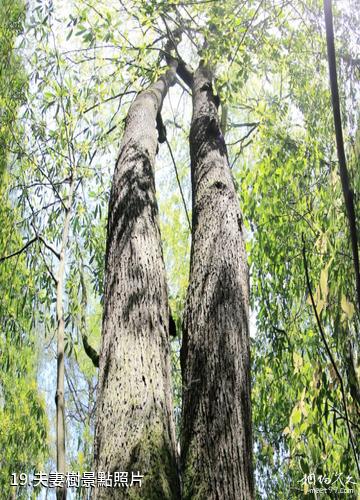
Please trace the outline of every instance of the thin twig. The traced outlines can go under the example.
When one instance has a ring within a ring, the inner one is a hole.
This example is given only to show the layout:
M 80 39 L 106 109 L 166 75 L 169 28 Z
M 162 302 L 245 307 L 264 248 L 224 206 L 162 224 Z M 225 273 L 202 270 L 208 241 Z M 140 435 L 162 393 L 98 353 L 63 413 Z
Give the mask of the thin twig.
M 49 243 L 40 235 L 37 235 L 37 238 L 43 243 L 45 247 L 49 250 L 56 256 L 59 261 L 60 259 L 60 253 Z
M 126 91 L 115 95 L 105 99 L 102 101 L 96 103 L 87 109 L 82 113 L 85 114 L 97 107 L 112 100 L 122 97 L 125 95 L 132 94 L 137 94 L 137 91 L 133 90 L 135 91 Z
M 46 260 L 46 258 L 42 250 L 41 245 L 40 248 L 40 253 L 42 257 L 46 268 L 50 276 L 54 282 L 56 287 L 58 281 L 57 280 Z
M 232 146 L 237 144 L 240 142 L 242 142 L 249 137 L 252 133 L 258 127 L 259 123 L 256 123 L 255 125 L 251 127 L 249 131 L 242 137 L 234 142 L 230 143 L 227 143 L 227 146 Z

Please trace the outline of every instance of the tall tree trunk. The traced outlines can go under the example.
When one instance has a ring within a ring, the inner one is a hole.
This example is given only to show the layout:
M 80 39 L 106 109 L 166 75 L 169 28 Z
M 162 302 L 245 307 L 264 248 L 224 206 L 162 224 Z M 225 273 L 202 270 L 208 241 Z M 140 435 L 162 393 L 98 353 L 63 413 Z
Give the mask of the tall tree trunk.
M 100 355 L 95 444 L 95 462 L 97 471 L 128 471 L 130 481 L 132 471 L 144 475 L 141 488 L 136 489 L 136 498 L 153 499 L 179 499 L 179 491 L 170 377 L 170 345 L 168 336 L 169 314 L 166 281 L 160 236 L 154 178 L 154 164 L 158 141 L 156 119 L 169 86 L 173 84 L 176 71 L 175 65 L 154 84 L 139 94 L 129 110 L 119 156 L 115 170 L 109 205 L 102 346 Z M 118 489 L 96 488 L 95 498 L 129 498 L 125 488 Z
M 192 89 L 193 101 L 193 113 L 190 134 L 191 168 L 193 195 L 193 224 L 190 273 L 190 279 L 184 316 L 184 333 L 181 355 L 183 382 L 182 466 L 183 480 L 183 499 L 195 499 L 239 500 L 253 498 L 253 488 L 250 386 L 249 330 L 248 325 L 248 270 L 245 253 L 242 218 L 228 161 L 224 139 L 221 133 L 216 103 L 212 89 L 212 75 L 201 63 L 193 77 Z

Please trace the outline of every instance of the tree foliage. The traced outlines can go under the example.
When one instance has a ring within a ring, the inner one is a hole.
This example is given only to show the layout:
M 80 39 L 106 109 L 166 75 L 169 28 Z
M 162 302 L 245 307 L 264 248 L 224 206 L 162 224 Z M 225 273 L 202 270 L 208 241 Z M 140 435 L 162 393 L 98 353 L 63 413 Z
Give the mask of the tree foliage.
M 252 349 L 252 389 L 256 483 L 259 498 L 302 498 L 308 487 L 301 479 L 312 471 L 319 476 L 358 476 L 349 430 L 359 456 L 359 317 L 347 221 L 338 170 L 330 96 L 322 3 L 317 0 L 285 2 L 281 0 L 252 0 L 248 2 L 130 0 L 125 2 L 81 0 L 63 5 L 58 2 L 31 2 L 20 41 L 25 14 L 22 2 L 3 0 L 0 7 L 0 143 L 1 200 L 0 258 L 26 248 L 17 255 L 0 263 L 2 333 L 0 343 L 5 374 L 1 382 L 1 418 L 6 424 L 0 432 L 0 442 L 9 468 L 0 476 L 5 486 L 9 471 L 31 469 L 41 462 L 46 425 L 45 410 L 37 389 L 36 366 L 53 373 L 57 258 L 72 173 L 77 170 L 72 204 L 63 301 L 65 306 L 66 384 L 69 460 L 73 469 L 91 468 L 96 370 L 83 352 L 83 333 L 97 350 L 99 344 L 102 310 L 106 217 L 110 180 L 127 111 L 138 92 L 156 80 L 166 66 L 165 41 L 182 27 L 182 38 L 177 41 L 178 56 L 195 69 L 201 57 L 215 69 L 215 92 L 220 98 L 221 124 L 247 230 L 247 252 L 250 266 L 253 316 Z M 157 194 L 171 309 L 180 335 L 185 293 L 188 282 L 191 208 L 188 137 L 191 114 L 191 95 L 180 78 L 165 100 L 162 114 L 168 141 L 160 146 L 156 169 Z M 360 21 L 356 1 L 334 2 L 335 39 L 345 144 L 357 219 L 359 183 L 359 135 L 358 128 L 359 68 L 357 27 Z M 180 406 L 179 337 L 173 340 L 173 376 L 177 422 Z M 24 436 L 32 437 L 17 455 L 24 410 L 33 417 Z M 305 263 L 308 269 L 311 289 L 329 351 L 319 329 L 306 278 Z M 52 395 L 47 402 L 48 415 L 53 405 Z M 341 383 L 330 357 L 329 349 L 341 379 Z
M 0 489 L 4 497 L 10 497 L 16 489 L 10 485 L 12 479 L 11 474 L 20 472 L 28 474 L 41 468 L 48 453 L 48 424 L 43 394 L 39 391 L 37 380 L 37 364 L 40 359 L 36 349 L 40 346 L 36 333 L 36 319 L 33 314 L 33 309 L 36 298 L 36 289 L 33 273 L 28 267 L 28 261 L 25 255 L 17 255 L 12 262 L 8 259 L 0 264 L 0 323 L 1 327 L 0 342 L 0 448 L 1 452 L 0 465 Z M 20 58 L 16 54 L 14 48 L 16 38 L 22 31 L 25 9 L 23 2 L 5 2 L 0 4 L 0 150 L 0 174 L 1 178 L 0 197 L 0 255 L 7 255 L 21 244 L 21 234 L 16 225 L 21 212 L 12 207 L 10 194 L 12 149 L 18 137 L 18 129 L 14 126 L 19 107 L 23 103 L 27 81 Z M 18 487 L 16 493 L 17 498 L 29 498 L 25 487 Z

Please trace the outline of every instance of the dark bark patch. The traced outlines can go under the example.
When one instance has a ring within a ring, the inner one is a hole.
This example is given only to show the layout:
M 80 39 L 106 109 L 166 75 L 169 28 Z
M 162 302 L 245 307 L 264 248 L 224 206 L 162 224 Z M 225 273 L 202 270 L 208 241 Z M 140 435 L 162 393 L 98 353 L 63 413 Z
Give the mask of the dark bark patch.
M 228 189 L 228 187 L 224 182 L 220 181 L 217 181 L 213 183 L 213 187 L 217 188 L 215 189 L 223 190 L 223 191 L 227 189 Z

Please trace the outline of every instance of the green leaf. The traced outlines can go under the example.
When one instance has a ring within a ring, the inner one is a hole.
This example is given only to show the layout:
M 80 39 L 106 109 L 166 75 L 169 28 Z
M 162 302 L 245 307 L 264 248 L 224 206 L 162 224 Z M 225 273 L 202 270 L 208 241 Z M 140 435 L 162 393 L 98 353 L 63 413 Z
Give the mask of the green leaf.
M 328 269 L 326 266 L 325 268 L 321 270 L 320 279 L 320 287 L 324 304 L 327 300 L 328 292 Z
M 341 307 L 344 313 L 349 320 L 351 320 L 354 314 L 355 310 L 354 306 L 352 302 L 348 301 L 345 295 L 342 295 L 341 300 Z

